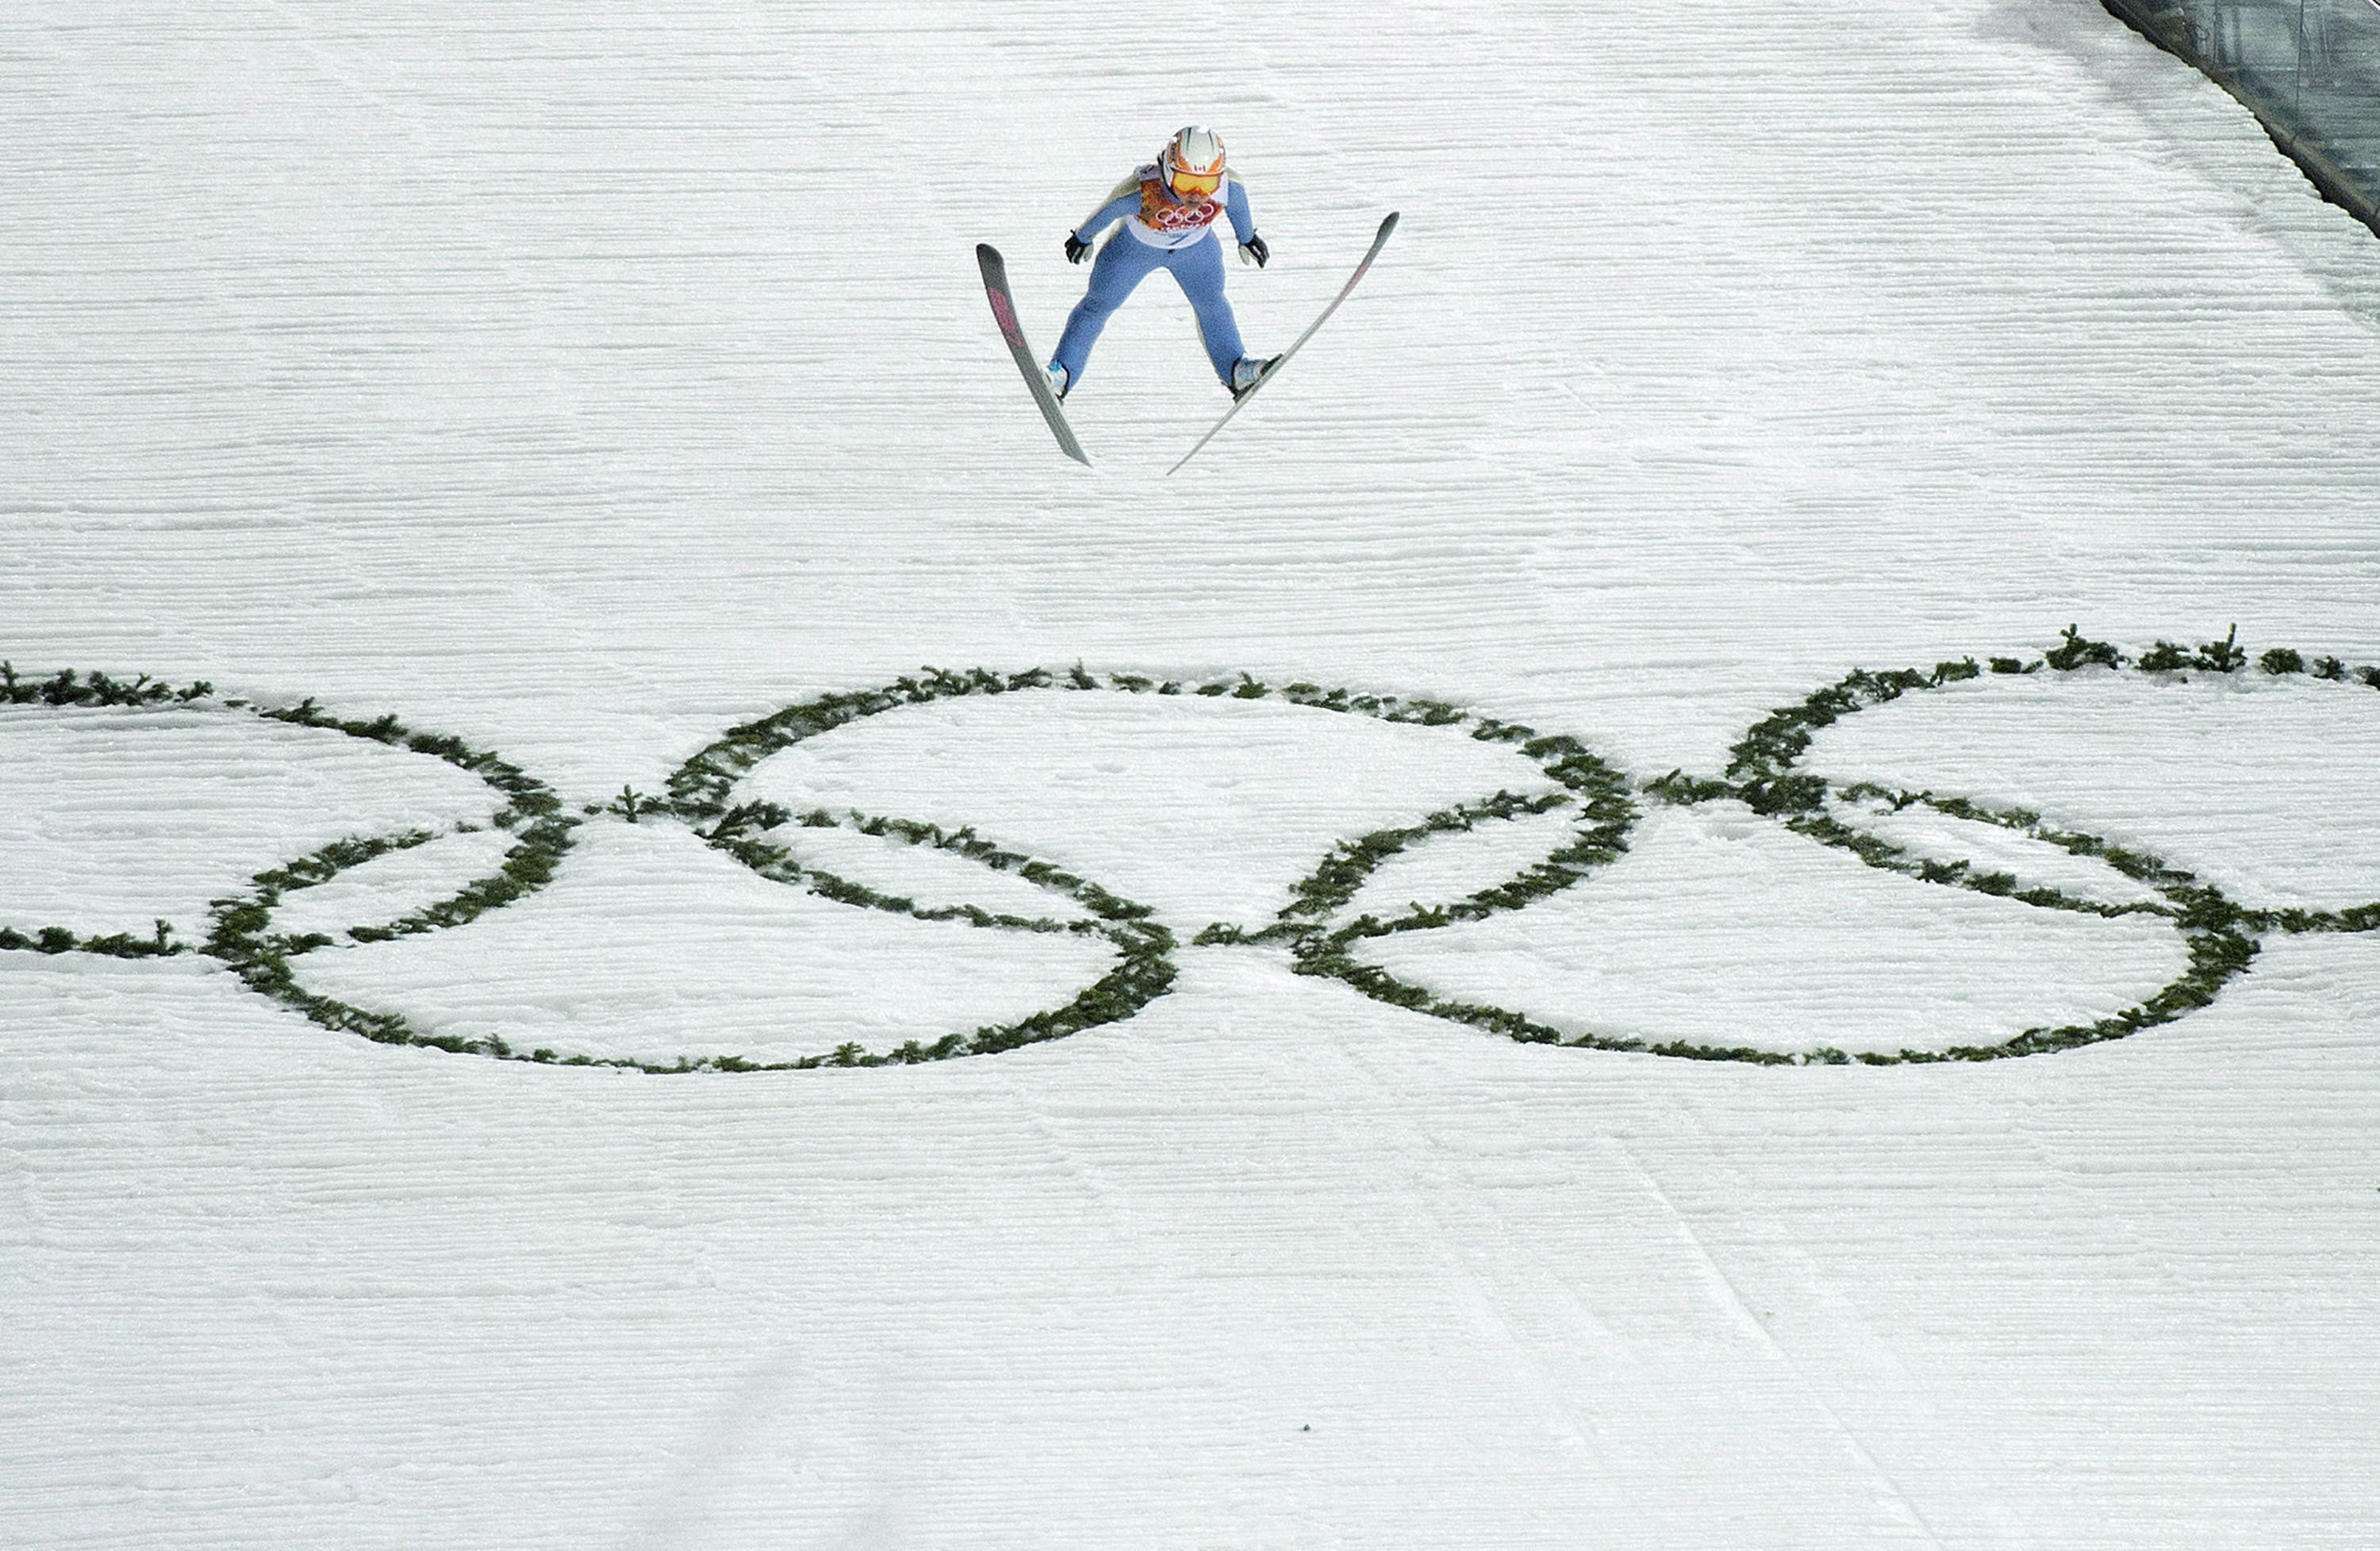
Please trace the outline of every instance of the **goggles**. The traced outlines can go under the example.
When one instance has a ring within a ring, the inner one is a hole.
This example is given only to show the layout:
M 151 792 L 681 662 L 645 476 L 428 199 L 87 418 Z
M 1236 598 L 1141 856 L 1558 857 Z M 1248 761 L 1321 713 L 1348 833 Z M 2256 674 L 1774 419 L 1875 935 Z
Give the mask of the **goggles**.
M 1223 176 L 1220 170 L 1201 173 L 1175 167 L 1170 170 L 1169 185 L 1175 192 L 1183 194 L 1212 194 L 1218 190 Z

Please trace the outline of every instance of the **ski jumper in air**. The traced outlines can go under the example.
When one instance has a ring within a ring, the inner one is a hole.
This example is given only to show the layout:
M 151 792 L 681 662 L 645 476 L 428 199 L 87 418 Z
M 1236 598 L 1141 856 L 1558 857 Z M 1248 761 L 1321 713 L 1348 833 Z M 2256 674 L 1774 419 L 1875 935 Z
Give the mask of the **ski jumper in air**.
M 1175 134 L 1157 162 L 1137 168 L 1093 214 L 1064 239 L 1068 261 L 1080 264 L 1104 229 L 1122 220 L 1123 232 L 1099 248 L 1085 297 L 1074 309 L 1047 370 L 1051 389 L 1061 399 L 1080 381 L 1090 351 L 1109 318 L 1148 275 L 1160 269 L 1169 270 L 1191 303 L 1212 369 L 1236 399 L 1251 390 L 1274 362 L 1247 356 L 1232 308 L 1224 296 L 1221 248 L 1213 226 L 1227 216 L 1244 261 L 1264 266 L 1269 248 L 1256 232 L 1245 189 L 1225 164 L 1222 140 L 1209 129 L 1188 126 Z

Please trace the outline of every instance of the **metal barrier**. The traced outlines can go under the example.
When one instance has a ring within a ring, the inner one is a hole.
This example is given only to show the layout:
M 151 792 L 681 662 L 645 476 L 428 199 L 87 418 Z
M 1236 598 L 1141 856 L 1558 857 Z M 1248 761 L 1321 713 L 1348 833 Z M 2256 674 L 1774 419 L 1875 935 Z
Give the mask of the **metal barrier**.
M 2256 115 L 2280 148 L 2297 161 L 2327 199 L 2347 208 L 2380 235 L 2380 0 L 2102 0 L 2107 9 L 2222 85 Z

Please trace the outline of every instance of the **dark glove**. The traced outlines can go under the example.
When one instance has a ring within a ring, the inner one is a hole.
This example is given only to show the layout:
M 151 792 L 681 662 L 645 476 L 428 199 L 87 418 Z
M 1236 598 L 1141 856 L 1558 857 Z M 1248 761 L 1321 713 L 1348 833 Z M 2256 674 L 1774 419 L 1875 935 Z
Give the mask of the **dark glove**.
M 1077 234 L 1070 232 L 1064 239 L 1064 250 L 1069 262 L 1078 264 L 1093 250 L 1093 242 L 1082 239 Z
M 1252 235 L 1247 240 L 1240 245 L 1240 254 L 1244 264 L 1252 261 L 1261 269 L 1269 262 L 1269 248 L 1261 236 Z

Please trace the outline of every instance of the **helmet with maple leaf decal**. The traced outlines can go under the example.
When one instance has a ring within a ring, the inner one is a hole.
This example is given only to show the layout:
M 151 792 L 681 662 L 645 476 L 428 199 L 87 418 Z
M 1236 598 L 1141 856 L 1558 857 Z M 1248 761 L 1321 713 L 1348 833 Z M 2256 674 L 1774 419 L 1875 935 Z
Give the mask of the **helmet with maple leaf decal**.
M 1160 160 L 1166 184 L 1178 195 L 1212 195 L 1220 188 L 1225 173 L 1225 150 L 1220 137 L 1208 127 L 1188 125 L 1175 133 Z

